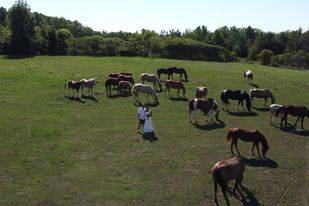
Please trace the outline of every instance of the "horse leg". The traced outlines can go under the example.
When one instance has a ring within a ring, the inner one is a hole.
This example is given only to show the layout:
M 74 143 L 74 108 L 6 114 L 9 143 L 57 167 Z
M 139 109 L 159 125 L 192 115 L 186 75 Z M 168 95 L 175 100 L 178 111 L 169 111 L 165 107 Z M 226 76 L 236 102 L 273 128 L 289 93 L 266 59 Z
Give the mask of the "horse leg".
M 241 156 L 238 148 L 238 144 L 236 143 L 238 143 L 238 139 L 236 139 L 235 142 L 235 147 L 239 156 Z
M 149 101 L 149 94 L 147 92 L 147 104 Z
M 233 193 L 235 197 L 237 197 L 236 192 L 236 187 L 238 190 L 238 185 L 239 181 L 240 180 L 236 179 L 235 184 L 233 189 Z
M 225 198 L 226 202 L 228 206 L 230 205 L 229 202 L 229 201 L 225 192 L 226 191 L 226 187 L 224 188 L 222 188 L 222 192 Z
M 258 152 L 258 156 L 261 158 L 260 154 L 259 143 L 256 143 L 256 147 Z
M 305 116 L 302 116 L 301 121 L 301 125 L 302 129 L 304 129 L 303 124 Z
M 299 116 L 296 121 L 294 126 L 296 127 L 297 124 L 301 117 L 302 116 Z
M 217 184 L 218 184 L 216 180 L 214 180 L 214 187 L 215 199 L 215 203 L 218 204 L 217 197 Z
M 283 115 L 285 116 L 281 117 L 281 120 L 280 127 L 282 127 L 283 121 L 287 118 L 285 114 Z
M 265 102 L 264 105 L 267 106 L 267 102 L 268 98 L 264 98 Z
M 254 141 L 252 148 L 252 152 L 251 150 L 253 157 L 254 155 L 254 149 L 256 145 L 256 143 Z
M 245 111 L 243 104 L 243 100 L 241 100 L 241 103 L 243 111 Z
M 287 115 L 285 115 L 285 126 L 287 129 Z
M 240 104 L 240 101 L 239 99 L 236 110 L 237 112 Z
M 177 91 L 177 96 L 179 96 L 180 90 L 179 88 Z
M 231 152 L 233 156 L 235 156 L 234 153 L 233 149 L 234 141 L 232 139 L 231 146 Z

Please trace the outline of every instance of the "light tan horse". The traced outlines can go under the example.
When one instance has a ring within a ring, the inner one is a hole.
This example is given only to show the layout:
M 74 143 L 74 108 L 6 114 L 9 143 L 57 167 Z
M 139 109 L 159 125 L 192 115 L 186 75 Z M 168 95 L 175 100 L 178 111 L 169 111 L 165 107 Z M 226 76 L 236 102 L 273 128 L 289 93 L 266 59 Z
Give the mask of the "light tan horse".
M 139 93 L 143 93 L 147 94 L 147 101 L 148 103 L 148 99 L 149 95 L 152 96 L 153 100 L 154 100 L 154 104 L 158 104 L 159 103 L 157 94 L 155 90 L 152 86 L 148 85 L 140 84 L 142 83 L 138 83 L 134 85 L 133 86 L 131 90 L 132 95 L 135 97 L 135 100 L 137 104 L 141 104 L 140 98 L 139 97 Z
M 265 102 L 265 106 L 267 105 L 267 101 L 269 97 L 271 100 L 271 104 L 274 104 L 275 102 L 275 98 L 271 91 L 267 89 L 260 89 L 254 88 L 256 89 L 251 89 L 250 92 L 250 98 L 253 103 L 253 98 L 264 98 Z
M 140 80 L 143 85 L 145 81 L 148 82 L 149 82 L 153 83 L 155 88 L 156 88 L 158 85 L 161 92 L 162 90 L 162 86 L 161 82 L 159 78 L 153 74 L 146 73 L 142 73 L 140 76 Z
M 92 79 L 84 79 L 80 80 L 81 84 L 81 87 L 82 95 L 84 95 L 83 93 L 83 89 L 84 87 L 88 88 L 88 95 L 89 93 L 92 97 L 93 95 L 93 89 L 96 84 L 96 79 L 94 78 L 90 78 Z
M 197 86 L 196 89 L 196 98 L 201 99 L 206 99 L 208 92 L 208 91 L 207 87 L 201 87 Z
M 233 192 L 236 197 L 236 188 L 241 194 L 241 192 L 238 186 L 242 184 L 243 178 L 243 174 L 245 170 L 245 165 L 242 160 L 238 157 L 233 157 L 235 158 L 228 159 L 218 162 L 213 166 L 212 171 L 213 178 L 214 184 L 215 199 L 215 203 L 218 204 L 217 199 L 217 184 L 219 183 L 220 187 L 222 188 L 222 192 L 228 205 L 229 205 L 229 201 L 227 197 L 225 192 L 227 191 L 231 193 L 228 189 L 228 181 L 231 180 L 236 180 Z

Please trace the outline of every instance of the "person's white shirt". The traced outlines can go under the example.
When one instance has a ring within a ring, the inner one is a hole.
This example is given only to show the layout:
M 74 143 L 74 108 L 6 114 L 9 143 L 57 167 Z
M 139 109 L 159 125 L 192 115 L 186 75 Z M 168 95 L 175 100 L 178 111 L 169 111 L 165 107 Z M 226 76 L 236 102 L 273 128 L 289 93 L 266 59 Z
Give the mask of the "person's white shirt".
M 146 112 L 144 108 L 142 107 L 141 106 L 138 110 L 138 113 L 139 117 L 141 120 L 145 120 L 146 118 Z
M 145 120 L 145 123 L 143 128 L 143 132 L 146 133 L 153 132 L 154 130 L 152 122 L 152 119 L 150 115 L 148 115 Z

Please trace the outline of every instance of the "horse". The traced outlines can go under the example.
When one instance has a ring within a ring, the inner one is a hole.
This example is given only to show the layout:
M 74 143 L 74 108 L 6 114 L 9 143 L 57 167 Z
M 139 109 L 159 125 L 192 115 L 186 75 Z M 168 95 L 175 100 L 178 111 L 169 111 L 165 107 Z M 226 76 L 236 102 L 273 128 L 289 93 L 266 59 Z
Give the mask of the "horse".
M 247 78 L 248 83 L 250 79 L 250 82 L 252 82 L 253 78 L 253 72 L 251 70 L 247 70 L 244 72 L 244 76 L 242 77 Z
M 206 98 L 208 93 L 208 91 L 207 87 L 201 87 L 197 86 L 195 92 L 196 90 L 196 98 L 201 99 L 202 98 Z
M 180 81 L 169 80 L 165 81 L 165 88 L 166 86 L 164 93 L 166 97 L 166 91 L 168 91 L 170 97 L 170 90 L 171 88 L 176 89 L 177 89 L 177 94 L 179 97 L 179 93 L 181 89 L 183 92 L 183 96 L 185 99 L 185 93 L 186 91 L 184 85 L 181 81 Z
M 92 78 L 87 80 L 85 79 L 80 80 L 81 84 L 82 83 L 81 85 L 82 95 L 84 95 L 83 92 L 83 88 L 86 87 L 88 88 L 88 94 L 89 92 L 92 97 L 93 95 L 93 89 L 96 84 L 96 79 L 94 78 Z
M 185 81 L 188 81 L 188 77 L 187 73 L 184 68 L 172 67 L 168 67 L 170 68 L 161 68 L 157 70 L 157 74 L 159 79 L 160 79 L 161 74 L 167 74 L 168 76 L 168 80 L 170 80 L 171 76 L 173 80 L 173 75 L 174 73 L 179 74 L 180 74 L 180 79 L 182 79 L 183 74 L 185 77 Z
M 210 115 L 212 120 L 213 120 L 213 116 L 214 114 L 217 121 L 218 119 L 219 113 L 218 106 L 216 102 L 213 98 L 203 99 L 199 99 L 195 98 L 189 102 L 189 115 L 190 123 L 192 123 L 191 117 L 193 112 L 195 123 L 196 125 L 197 123 L 196 116 L 195 114 L 197 110 L 199 110 L 203 112 L 206 116 L 206 121 L 208 117 L 208 115 Z
M 118 78 L 108 78 L 105 82 L 106 94 L 107 96 L 109 92 L 109 95 L 113 94 L 111 92 L 111 86 L 117 86 L 118 88 L 119 82 L 120 82 Z
M 120 92 L 125 91 L 129 91 L 130 93 L 132 86 L 132 84 L 130 82 L 126 81 L 120 81 L 118 84 L 118 94 L 120 94 Z
M 285 127 L 287 127 L 287 119 L 288 115 L 289 115 L 293 116 L 298 117 L 296 121 L 294 126 L 296 127 L 297 124 L 300 119 L 301 119 L 301 125 L 302 129 L 304 129 L 303 125 L 304 119 L 306 116 L 309 118 L 309 111 L 307 107 L 303 106 L 299 106 L 287 105 L 289 106 L 284 106 L 276 111 L 276 114 L 280 113 L 284 116 L 281 118 L 281 122 L 280 126 L 282 127 L 282 124 L 284 120 L 285 122 Z
M 147 101 L 148 103 L 148 99 L 149 95 L 151 95 L 154 101 L 154 104 L 158 104 L 159 103 L 157 94 L 155 90 L 152 86 L 148 85 L 140 84 L 142 83 L 138 83 L 134 85 L 133 86 L 131 90 L 132 95 L 135 97 L 135 101 L 140 104 L 141 102 L 139 98 L 139 93 L 146 93 L 147 95 Z
M 161 92 L 162 90 L 162 85 L 160 79 L 153 74 L 146 73 L 142 73 L 140 76 L 140 80 L 143 85 L 145 81 L 150 82 L 152 82 L 153 83 L 155 88 L 156 88 L 158 84 L 159 87 Z
M 251 101 L 249 95 L 246 91 L 242 90 L 223 90 L 221 93 L 222 108 L 224 111 L 223 104 L 224 104 L 228 110 L 227 104 L 229 104 L 229 99 L 234 100 L 238 100 L 238 104 L 237 109 L 237 111 L 240 104 L 240 102 L 244 111 L 243 102 L 244 99 L 246 102 L 246 107 L 249 113 L 250 111 L 251 113 L 251 108 L 252 106 Z
M 120 72 L 121 75 L 129 76 L 133 77 L 133 74 L 132 73 L 124 72 Z
M 272 99 L 271 100 L 271 104 L 275 104 L 275 98 L 271 91 L 267 89 L 260 89 L 254 88 L 256 89 L 250 89 L 250 98 L 253 103 L 253 97 L 260 98 L 264 98 L 265 102 L 264 104 L 266 107 L 267 103 L 268 98 Z
M 227 141 L 231 142 L 231 152 L 234 156 L 233 146 L 234 144 L 239 156 L 240 156 L 240 153 L 238 149 L 237 143 L 238 139 L 240 139 L 246 142 L 253 142 L 252 150 L 251 151 L 253 156 L 254 154 L 254 147 L 256 147 L 259 157 L 260 157 L 259 145 L 260 141 L 262 145 L 262 154 L 264 158 L 266 158 L 266 154 L 269 149 L 269 147 L 267 141 L 265 137 L 261 132 L 257 130 L 245 129 L 235 128 L 233 128 L 229 130 L 227 137 L 226 136 Z
M 78 81 L 71 80 L 69 81 L 65 84 L 64 89 L 68 89 L 69 90 L 68 94 L 69 94 L 68 96 L 70 97 L 72 89 L 75 89 L 77 94 L 77 98 L 79 98 L 79 95 L 78 94 L 80 89 L 82 85 L 82 82 Z M 74 96 L 74 91 L 73 93 L 73 98 Z
M 241 193 L 240 188 L 239 190 L 239 185 L 241 186 L 243 180 L 243 176 L 245 169 L 245 165 L 241 158 L 237 157 L 232 157 L 234 158 L 224 160 L 216 163 L 213 167 L 212 169 L 212 173 L 214 185 L 215 201 L 216 204 L 218 204 L 217 197 L 217 185 L 219 184 L 222 190 L 222 192 L 225 198 L 227 205 L 229 205 L 229 201 L 227 197 L 225 192 L 227 191 L 231 193 L 232 192 L 228 190 L 228 184 L 229 180 L 235 180 L 235 185 L 233 191 L 233 193 L 236 197 L 236 189 Z
M 132 76 L 128 76 L 121 74 L 116 78 L 120 81 L 118 82 L 123 81 L 127 81 L 131 83 L 133 85 L 134 84 L 134 80 Z
M 108 78 L 117 78 L 121 75 L 130 76 L 132 77 L 133 76 L 132 73 L 124 72 L 116 73 L 112 72 L 114 73 L 110 73 L 108 76 Z
M 270 124 L 272 124 L 275 118 L 278 116 L 280 112 L 276 112 L 283 107 L 283 105 L 277 104 L 272 104 L 269 106 L 270 112 Z

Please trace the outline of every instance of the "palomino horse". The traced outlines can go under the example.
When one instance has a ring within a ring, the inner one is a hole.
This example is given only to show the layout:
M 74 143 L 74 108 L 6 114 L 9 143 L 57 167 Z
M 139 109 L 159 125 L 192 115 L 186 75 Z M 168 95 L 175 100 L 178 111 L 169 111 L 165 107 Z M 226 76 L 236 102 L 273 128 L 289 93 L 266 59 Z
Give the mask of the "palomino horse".
M 270 90 L 266 89 L 260 89 L 254 88 L 256 89 L 250 89 L 250 98 L 253 103 L 253 97 L 260 98 L 264 98 L 265 102 L 265 106 L 267 105 L 267 101 L 269 97 L 271 100 L 271 104 L 274 104 L 275 103 L 275 99 L 274 96 Z
M 132 76 L 128 76 L 121 74 L 117 77 L 119 82 L 122 81 L 127 81 L 131 83 L 133 85 L 134 84 L 134 80 Z
M 219 115 L 218 106 L 216 102 L 213 98 L 203 99 L 197 99 L 197 98 L 195 99 L 190 101 L 189 104 L 189 115 L 190 123 L 192 123 L 191 116 L 193 111 L 194 121 L 195 119 L 195 124 L 197 124 L 196 115 L 196 111 L 199 110 L 203 112 L 206 116 L 206 121 L 209 114 L 210 115 L 212 120 L 214 115 L 217 121 Z
M 83 88 L 86 87 L 88 88 L 88 92 L 92 97 L 93 95 L 93 89 L 96 84 L 96 79 L 94 78 L 92 78 L 88 80 L 84 79 L 80 80 L 81 84 L 82 83 L 81 85 L 82 95 L 84 95 L 83 92 Z
M 183 90 L 183 96 L 185 99 L 185 91 L 186 93 L 184 85 L 181 81 L 180 81 L 169 80 L 165 81 L 165 88 L 166 86 L 164 93 L 166 96 L 166 92 L 167 90 L 170 97 L 170 91 L 171 87 L 173 89 L 177 89 L 177 95 L 179 96 L 180 89 L 181 90 Z
M 79 98 L 79 95 L 78 94 L 80 89 L 82 85 L 82 82 L 78 81 L 71 80 L 69 81 L 65 84 L 64 88 L 69 90 L 68 95 L 70 97 L 72 89 L 75 89 L 77 94 L 77 98 Z M 74 91 L 73 93 L 73 98 L 74 96 Z
M 118 78 L 109 78 L 105 81 L 106 95 L 110 95 L 112 94 L 111 92 L 111 88 L 112 86 L 116 86 L 118 87 L 120 80 L 119 82 Z
M 173 74 L 176 73 L 176 74 L 180 74 L 180 79 L 182 79 L 183 74 L 185 77 L 185 81 L 188 81 L 188 77 L 187 73 L 184 68 L 172 67 L 168 67 L 170 68 L 161 68 L 157 70 L 157 74 L 159 79 L 160 79 L 161 74 L 167 74 L 168 76 L 168 80 L 170 80 L 171 76 L 173 79 Z
M 249 81 L 252 82 L 253 78 L 253 72 L 250 70 L 246 70 L 244 73 L 244 78 L 247 78 L 247 81 L 251 80 Z
M 152 82 L 152 84 L 153 82 L 155 89 L 158 85 L 161 92 L 162 90 L 162 85 L 160 79 L 153 74 L 146 73 L 142 73 L 140 76 L 140 80 L 143 85 L 145 81 L 150 82 Z
M 130 82 L 126 81 L 120 81 L 118 85 L 118 94 L 120 94 L 120 92 L 130 92 L 132 87 L 132 84 Z
M 223 105 L 224 104 L 228 110 L 227 104 L 229 104 L 229 99 L 236 100 L 238 100 L 238 105 L 236 110 L 238 110 L 239 105 L 241 104 L 244 111 L 243 102 L 244 99 L 246 102 L 246 106 L 248 111 L 250 112 L 251 110 L 252 105 L 251 102 L 249 95 L 246 91 L 242 90 L 223 90 L 221 93 L 221 100 L 223 104 L 222 104 L 222 108 L 224 111 Z
M 301 125 L 302 129 L 304 129 L 303 124 L 305 116 L 307 116 L 309 119 L 309 110 L 304 106 L 299 106 L 287 105 L 289 106 L 285 106 L 280 109 L 278 109 L 276 113 L 277 113 L 281 112 L 283 116 L 281 119 L 281 128 L 282 126 L 283 121 L 285 121 L 285 127 L 287 127 L 287 119 L 288 115 L 289 115 L 293 116 L 298 117 L 296 122 L 295 123 L 295 128 L 300 118 L 301 120 Z
M 132 86 L 131 92 L 132 94 L 135 98 L 136 103 L 142 104 L 141 103 L 139 96 L 139 93 L 143 93 L 147 94 L 147 101 L 148 103 L 148 99 L 149 95 L 152 96 L 153 100 L 154 100 L 154 104 L 158 104 L 159 103 L 157 94 L 155 90 L 152 86 L 148 85 L 140 84 L 142 83 L 138 83 Z
M 207 87 L 201 87 L 197 86 L 195 92 L 196 90 L 196 98 L 201 99 L 202 98 L 206 98 L 208 93 L 208 91 Z
M 270 112 L 270 124 L 272 124 L 275 118 L 278 117 L 278 116 L 280 112 L 276 112 L 283 107 L 283 105 L 277 104 L 272 104 L 269 106 Z
M 268 151 L 269 147 L 267 141 L 265 137 L 262 133 L 257 130 L 243 129 L 237 128 L 233 128 L 231 129 L 230 129 L 226 139 L 227 139 L 227 141 L 231 142 L 231 152 L 234 156 L 233 146 L 235 143 L 235 147 L 238 153 L 239 156 L 240 154 L 237 144 L 238 139 L 240 139 L 246 142 L 253 142 L 252 151 L 251 151 L 253 156 L 254 154 L 254 147 L 256 147 L 258 152 L 259 157 L 260 157 L 259 144 L 261 142 L 263 148 L 262 149 L 262 154 L 265 159 L 266 157 L 266 152 Z
M 233 191 L 233 193 L 236 197 L 236 189 L 241 193 L 239 186 L 242 183 L 243 179 L 243 174 L 245 170 L 245 165 L 242 160 L 242 159 L 238 157 L 233 157 L 235 158 L 228 159 L 218 162 L 213 166 L 212 170 L 212 174 L 214 183 L 215 203 L 218 204 L 217 199 L 217 184 L 219 183 L 226 201 L 227 205 L 229 205 L 229 201 L 227 197 L 225 192 L 227 191 L 231 193 L 228 189 L 228 181 L 231 180 L 235 180 L 235 185 Z

